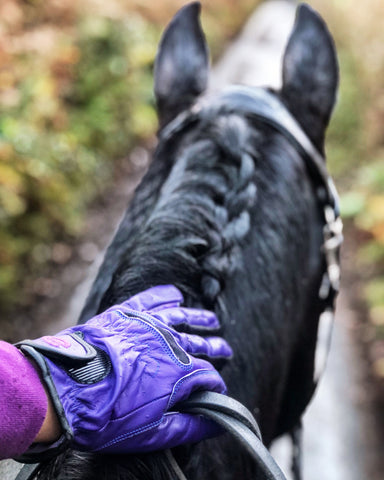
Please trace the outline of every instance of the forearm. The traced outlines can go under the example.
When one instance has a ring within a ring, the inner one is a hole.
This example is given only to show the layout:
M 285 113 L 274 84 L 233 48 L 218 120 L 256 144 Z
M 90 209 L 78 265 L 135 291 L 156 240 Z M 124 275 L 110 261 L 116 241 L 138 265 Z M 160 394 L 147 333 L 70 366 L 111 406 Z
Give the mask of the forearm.
M 22 454 L 34 442 L 53 442 L 60 433 L 60 428 L 53 408 L 37 373 L 31 362 L 25 358 L 17 348 L 5 342 L 0 341 L 0 459 L 14 457 Z

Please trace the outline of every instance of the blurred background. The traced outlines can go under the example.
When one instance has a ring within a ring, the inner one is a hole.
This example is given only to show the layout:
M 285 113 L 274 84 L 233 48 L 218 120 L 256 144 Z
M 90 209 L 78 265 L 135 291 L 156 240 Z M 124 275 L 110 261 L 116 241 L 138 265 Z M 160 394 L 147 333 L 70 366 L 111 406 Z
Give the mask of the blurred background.
M 82 0 L 0 0 L 0 338 L 11 341 L 27 336 L 37 336 L 48 322 L 55 322 L 68 305 L 75 285 L 83 281 L 85 269 L 99 254 L 115 227 L 109 223 L 110 211 L 122 211 L 128 195 L 125 178 L 135 182 L 148 162 L 147 148 L 153 146 L 157 125 L 152 92 L 153 59 L 161 32 L 179 6 L 189 2 L 174 0 Z M 326 21 L 336 41 L 341 68 L 341 85 L 338 105 L 328 133 L 327 146 L 329 168 L 340 191 L 346 241 L 343 257 L 344 285 L 356 314 L 352 327 L 378 405 L 384 405 L 384 33 L 383 25 L 384 5 L 383 0 L 309 0 L 309 4 L 318 10 Z M 261 0 L 203 0 L 202 20 L 214 61 L 224 52 Z

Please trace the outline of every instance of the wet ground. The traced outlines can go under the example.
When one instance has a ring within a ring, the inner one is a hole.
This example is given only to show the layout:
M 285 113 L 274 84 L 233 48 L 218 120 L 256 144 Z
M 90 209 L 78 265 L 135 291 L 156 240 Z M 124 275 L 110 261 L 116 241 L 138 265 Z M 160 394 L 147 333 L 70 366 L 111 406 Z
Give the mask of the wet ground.
M 305 480 L 382 480 L 384 471 L 380 443 L 380 432 L 377 426 L 377 414 L 374 394 L 362 353 L 356 340 L 356 328 L 358 324 L 357 313 L 352 309 L 348 297 L 342 293 L 339 298 L 331 348 L 325 373 L 321 379 L 317 392 L 304 417 L 304 440 L 303 459 Z M 272 451 L 289 476 L 290 454 L 290 441 L 286 438 L 279 441 Z
M 376 409 L 370 383 L 367 379 L 368 374 L 360 350 L 356 344 L 354 328 L 358 321 L 347 294 L 349 290 L 345 284 L 338 302 L 331 349 L 326 370 L 321 380 L 314 399 L 310 405 L 304 418 L 304 438 L 303 461 L 305 480 L 382 480 L 384 476 L 382 465 L 380 441 L 376 426 Z M 294 21 L 295 3 L 290 1 L 277 0 L 267 2 L 260 7 L 249 20 L 239 38 L 228 49 L 216 67 L 213 86 L 223 86 L 228 83 L 236 82 L 254 85 L 269 85 L 278 88 L 281 84 L 281 61 L 282 53 Z M 287 437 L 274 444 L 273 452 L 289 478 L 290 464 L 291 444 Z
M 354 328 L 357 322 L 346 288 L 339 300 L 331 351 L 326 372 L 322 379 L 314 400 L 308 409 L 304 421 L 305 430 L 304 441 L 304 480 L 381 480 L 384 476 L 381 466 L 381 448 L 377 434 L 374 402 L 360 350 L 356 344 Z M 66 300 L 58 310 L 56 300 L 46 302 L 41 308 L 40 314 L 43 319 L 51 317 L 55 320 L 45 329 L 45 333 L 53 333 L 73 323 L 77 317 L 101 260 L 103 250 L 112 236 L 126 205 L 148 162 L 148 152 L 141 147 L 131 153 L 128 170 L 108 199 L 90 212 L 85 238 L 78 247 L 77 262 L 72 262 L 63 269 L 63 290 L 60 298 Z M 229 47 L 214 70 L 212 89 L 234 82 L 258 85 L 272 85 L 276 87 L 280 85 L 280 63 L 282 51 L 294 20 L 294 2 L 282 1 L 269 1 L 258 9 L 248 22 L 239 38 Z M 274 448 L 274 454 L 289 476 L 290 446 L 288 439 L 282 439 Z M 9 480 L 14 477 L 15 462 L 0 462 L 0 479 Z

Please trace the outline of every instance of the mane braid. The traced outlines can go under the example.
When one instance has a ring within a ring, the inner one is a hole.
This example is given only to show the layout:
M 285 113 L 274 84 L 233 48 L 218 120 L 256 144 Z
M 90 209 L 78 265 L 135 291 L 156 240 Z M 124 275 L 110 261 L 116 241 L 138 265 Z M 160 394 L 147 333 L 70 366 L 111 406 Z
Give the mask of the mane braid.
M 172 146 L 173 158 L 167 145 L 159 145 L 153 164 L 140 187 L 131 207 L 123 221 L 125 232 L 120 238 L 118 263 L 120 264 L 101 303 L 100 311 L 125 299 L 135 293 L 155 284 L 174 283 L 195 306 L 199 300 L 207 307 L 216 310 L 223 308 L 220 299 L 226 277 L 241 265 L 240 247 L 250 228 L 250 208 L 255 204 L 256 190 L 254 182 L 256 157 L 248 155 L 246 147 L 252 144 L 253 150 L 257 151 L 258 137 L 251 133 L 245 120 L 235 115 L 220 117 L 180 139 L 177 149 Z M 68 451 L 49 463 L 39 475 L 39 480 L 166 480 L 172 478 L 166 458 L 162 452 L 147 455 L 107 456 Z M 167 168 L 157 166 L 166 162 Z M 138 198 L 145 203 L 140 205 Z
M 162 186 L 156 203 L 141 225 L 130 230 L 130 238 L 121 264 L 103 301 L 102 309 L 120 301 L 141 290 L 155 284 L 173 283 L 192 299 L 203 298 L 203 304 L 212 309 L 227 277 L 239 262 L 239 245 L 249 231 L 250 223 L 249 209 L 255 202 L 256 188 L 252 180 L 255 168 L 254 159 L 247 153 L 246 148 L 250 141 L 250 131 L 245 121 L 240 116 L 230 115 L 217 118 L 208 126 L 204 124 L 191 138 L 186 138 L 179 150 L 178 158 Z M 162 145 L 158 155 L 162 156 L 166 150 Z M 154 163 L 161 162 L 162 158 L 155 158 Z

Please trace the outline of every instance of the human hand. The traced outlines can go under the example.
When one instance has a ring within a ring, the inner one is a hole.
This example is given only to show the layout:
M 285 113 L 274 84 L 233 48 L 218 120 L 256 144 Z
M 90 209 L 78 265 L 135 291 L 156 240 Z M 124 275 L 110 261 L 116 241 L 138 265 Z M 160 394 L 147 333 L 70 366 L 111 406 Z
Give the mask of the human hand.
M 209 331 L 220 326 L 213 312 L 180 307 L 183 297 L 174 286 L 158 286 L 141 293 L 95 317 L 83 325 L 77 325 L 54 336 L 20 342 L 17 346 L 35 361 L 39 367 L 52 398 L 66 438 L 66 444 L 78 449 L 108 453 L 142 452 L 168 448 L 185 443 L 194 442 L 216 434 L 220 431 L 214 423 L 198 415 L 180 414 L 177 410 L 177 403 L 188 398 L 191 393 L 198 390 L 206 390 L 225 393 L 225 385 L 219 374 L 208 361 L 195 357 L 201 355 L 210 359 L 231 357 L 232 352 L 228 344 L 220 337 L 206 337 L 178 332 L 172 327 L 182 324 Z

